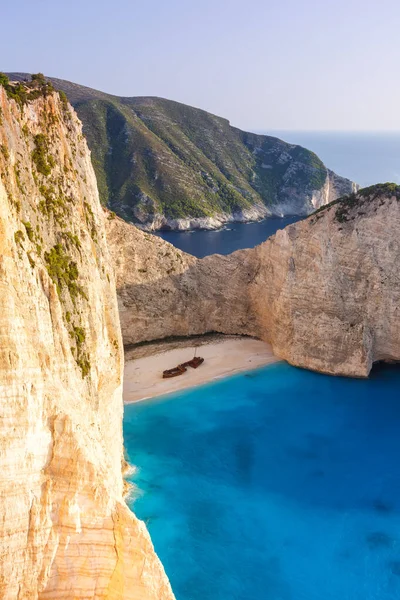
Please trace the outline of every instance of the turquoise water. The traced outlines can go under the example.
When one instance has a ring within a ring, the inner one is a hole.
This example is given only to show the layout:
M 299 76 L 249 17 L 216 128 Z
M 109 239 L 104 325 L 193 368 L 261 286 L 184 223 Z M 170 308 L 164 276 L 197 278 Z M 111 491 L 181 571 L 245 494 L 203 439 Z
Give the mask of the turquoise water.
M 374 370 L 370 380 L 354 380 L 318 375 L 280 363 L 183 393 L 126 407 L 124 420 L 125 442 L 130 459 L 139 469 L 134 479 L 139 495 L 131 504 L 138 515 L 147 523 L 157 551 L 164 564 L 178 600 L 398 600 L 400 596 L 400 406 L 399 398 L 400 368 L 384 367 Z

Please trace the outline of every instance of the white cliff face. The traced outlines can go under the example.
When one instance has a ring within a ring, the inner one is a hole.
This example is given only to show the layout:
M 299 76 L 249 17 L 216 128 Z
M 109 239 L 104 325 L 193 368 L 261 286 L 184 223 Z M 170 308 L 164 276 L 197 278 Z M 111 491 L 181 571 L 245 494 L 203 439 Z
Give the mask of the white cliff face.
M 31 101 L 21 109 L 0 87 L 0 388 L 2 407 L 0 433 L 0 597 L 6 600 L 44 599 L 172 599 L 173 595 L 163 569 L 155 554 L 146 528 L 128 509 L 123 498 L 122 387 L 123 356 L 113 272 L 105 240 L 103 218 L 89 153 L 76 114 L 54 94 Z
M 317 209 L 349 193 L 356 192 L 359 188 L 358 184 L 355 183 L 338 176 L 332 171 L 328 169 L 325 183 L 321 190 L 315 191 L 312 194 L 311 200 L 312 208 L 311 212 L 315 209 Z
M 273 213 L 264 205 L 258 204 L 246 209 L 232 213 L 220 213 L 210 217 L 195 217 L 175 219 L 169 219 L 164 215 L 156 213 L 150 222 L 147 217 L 144 224 L 136 223 L 137 227 L 145 231 L 157 231 L 163 229 L 181 231 L 195 230 L 199 229 L 204 230 L 214 230 L 223 227 L 225 224 L 235 222 L 249 222 L 262 220 Z
M 244 334 L 257 335 L 255 316 L 251 314 L 248 291 L 248 285 L 255 276 L 255 265 L 247 251 L 243 250 L 228 256 L 213 255 L 200 260 L 181 251 L 158 237 L 141 231 L 118 218 L 107 219 L 107 236 L 115 270 L 122 332 L 125 345 L 172 336 L 196 335 L 214 331 L 233 334 Z
M 389 185 L 367 190 L 326 208 L 304 221 L 288 227 L 254 250 L 254 258 L 259 266 L 256 277 L 249 291 L 254 312 L 257 316 L 259 337 L 271 340 L 276 355 L 296 365 L 327 373 L 351 376 L 367 376 L 375 361 L 400 361 L 400 328 L 398 314 L 400 303 L 400 283 L 399 272 L 400 246 L 397 233 L 400 226 L 400 188 L 394 189 Z
M 339 176 L 329 169 L 326 169 L 326 177 L 324 183 L 320 189 L 315 189 L 309 188 L 300 190 L 292 186 L 289 181 L 285 187 L 281 190 L 281 194 L 278 202 L 271 207 L 272 214 L 282 217 L 288 215 L 308 216 L 316 209 L 320 208 L 341 197 L 354 192 L 358 190 L 359 185 L 345 178 Z M 296 169 L 296 163 L 292 166 Z
M 212 255 L 200 260 L 180 252 L 167 243 L 141 232 L 117 219 L 107 223 L 111 251 L 115 265 L 123 336 L 125 344 L 177 335 L 191 335 L 212 332 L 253 335 L 270 342 L 276 355 L 295 365 L 331 374 L 366 377 L 375 361 L 400 361 L 400 279 L 398 266 L 400 262 L 400 188 L 386 185 L 365 191 L 334 204 L 298 223 L 288 226 L 254 249 L 238 251 L 228 256 Z

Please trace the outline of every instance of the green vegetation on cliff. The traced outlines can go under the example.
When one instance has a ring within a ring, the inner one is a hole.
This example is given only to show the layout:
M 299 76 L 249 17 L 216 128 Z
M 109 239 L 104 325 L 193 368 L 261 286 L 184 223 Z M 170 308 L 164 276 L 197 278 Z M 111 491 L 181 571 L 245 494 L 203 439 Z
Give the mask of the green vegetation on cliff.
M 22 262 L 28 260 L 30 268 L 44 267 L 56 288 L 71 340 L 70 347 L 73 356 L 84 378 L 90 373 L 90 364 L 82 309 L 88 303 L 88 297 L 82 283 L 81 266 L 85 256 L 82 240 L 84 222 L 93 242 L 97 242 L 97 231 L 94 213 L 90 204 L 81 193 L 81 184 L 86 182 L 86 176 L 79 161 L 74 161 L 79 148 L 79 157 L 85 156 L 86 147 L 80 133 L 80 126 L 70 109 L 66 96 L 57 93 L 41 74 L 34 75 L 31 82 L 14 82 L 0 72 L 1 109 L 0 114 L 0 171 L 2 183 L 9 203 L 11 217 L 15 219 L 14 239 L 17 258 Z M 76 219 L 68 218 L 75 207 Z
M 0 85 L 4 87 L 8 97 L 15 100 L 19 105 L 21 107 L 28 102 L 33 100 L 41 96 L 46 96 L 54 91 L 52 84 L 40 73 L 32 75 L 30 81 L 19 82 L 17 83 L 10 82 L 9 77 L 0 71 Z
M 335 206 L 335 219 L 340 223 L 344 223 L 348 221 L 354 221 L 357 216 L 362 216 L 366 213 L 362 210 L 368 202 L 373 201 L 377 198 L 381 198 L 380 205 L 384 204 L 384 198 L 393 196 L 400 201 L 400 185 L 392 182 L 380 183 L 360 189 L 356 192 L 341 197 L 320 208 L 313 212 L 309 219 L 311 223 L 315 222 L 321 217 L 323 212 Z
M 161 215 L 169 219 L 210 217 L 222 213 L 238 213 L 255 208 L 262 215 L 266 207 L 275 213 L 306 214 L 312 210 L 311 195 L 323 187 L 327 177 L 327 169 L 316 155 L 302 147 L 286 143 L 273 137 L 244 132 L 230 125 L 228 120 L 180 103 L 153 97 L 116 97 L 82 86 L 62 80 L 50 78 L 51 84 L 70 100 L 83 123 L 83 129 L 92 153 L 92 160 L 97 178 L 101 201 L 125 219 L 136 222 L 148 222 Z M 12 78 L 24 80 L 30 77 L 25 74 L 11 74 Z M 351 183 L 343 179 L 345 192 L 351 190 Z

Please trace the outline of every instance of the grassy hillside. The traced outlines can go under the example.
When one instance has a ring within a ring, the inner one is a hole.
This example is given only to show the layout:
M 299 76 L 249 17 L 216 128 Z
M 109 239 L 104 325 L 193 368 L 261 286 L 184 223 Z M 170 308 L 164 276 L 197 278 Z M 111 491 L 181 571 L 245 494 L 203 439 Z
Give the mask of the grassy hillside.
M 117 97 L 59 79 L 49 78 L 55 87 L 65 92 L 81 118 L 92 156 L 102 202 L 114 210 L 125 219 L 136 222 L 150 221 L 157 215 L 164 215 L 169 219 L 212 216 L 222 212 L 235 213 L 255 206 L 268 207 L 274 212 L 280 212 L 280 204 L 286 204 L 286 212 L 303 214 L 309 212 L 312 192 L 323 188 L 328 170 L 315 154 L 299 146 L 286 143 L 276 138 L 244 132 L 231 126 L 227 120 L 176 102 L 154 97 Z M 10 77 L 30 77 L 23 74 L 11 74 Z

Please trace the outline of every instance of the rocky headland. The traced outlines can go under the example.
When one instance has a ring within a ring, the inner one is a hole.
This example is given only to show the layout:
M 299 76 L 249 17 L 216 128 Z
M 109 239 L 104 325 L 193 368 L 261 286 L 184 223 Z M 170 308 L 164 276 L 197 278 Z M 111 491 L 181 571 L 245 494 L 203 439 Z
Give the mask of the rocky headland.
M 48 78 L 56 88 L 63 91 L 75 108 L 83 124 L 83 130 L 91 150 L 102 203 L 128 222 L 148 231 L 163 229 L 185 230 L 194 229 L 216 229 L 229 222 L 245 222 L 259 220 L 272 215 L 307 215 L 320 206 L 356 189 L 356 184 L 337 175 L 327 168 L 316 154 L 300 146 L 287 143 L 275 137 L 245 132 L 232 126 L 228 120 L 199 109 L 169 100 L 153 97 L 119 97 L 60 79 Z M 31 76 L 25 73 L 11 73 L 12 79 L 29 80 Z
M 196 335 L 209 332 L 250 335 L 271 342 L 274 353 L 294 365 L 330 374 L 366 377 L 375 361 L 396 361 L 400 359 L 400 278 L 398 272 L 400 245 L 397 233 L 400 226 L 400 188 L 392 183 L 370 187 L 345 197 L 319 210 L 305 220 L 287 227 L 256 248 L 238 251 L 228 256 L 212 255 L 200 260 L 181 252 L 163 240 L 142 232 L 117 218 L 107 220 L 108 237 L 115 267 L 123 339 L 128 345 L 169 336 Z

